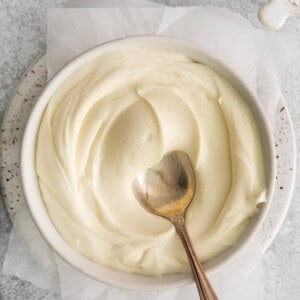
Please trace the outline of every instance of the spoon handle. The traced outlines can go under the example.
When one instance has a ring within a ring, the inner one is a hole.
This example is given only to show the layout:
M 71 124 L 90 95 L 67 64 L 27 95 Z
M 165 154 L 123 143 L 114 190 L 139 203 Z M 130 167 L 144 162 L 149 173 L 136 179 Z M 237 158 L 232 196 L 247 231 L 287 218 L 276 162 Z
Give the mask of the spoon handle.
M 197 288 L 199 293 L 200 299 L 207 300 L 218 300 L 218 298 L 205 274 L 204 270 L 201 265 L 196 255 L 188 234 L 186 229 L 183 214 L 176 217 L 171 220 L 175 227 L 177 233 L 181 239 L 182 242 L 188 257 L 189 261 L 195 281 Z

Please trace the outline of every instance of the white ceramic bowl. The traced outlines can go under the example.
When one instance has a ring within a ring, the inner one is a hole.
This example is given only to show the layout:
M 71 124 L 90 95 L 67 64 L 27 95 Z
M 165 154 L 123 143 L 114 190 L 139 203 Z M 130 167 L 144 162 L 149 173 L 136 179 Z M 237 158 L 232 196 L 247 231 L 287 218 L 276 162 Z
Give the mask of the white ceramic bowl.
M 275 164 L 272 134 L 269 128 L 260 103 L 238 76 L 233 73 L 229 67 L 213 58 L 203 51 L 195 46 L 186 42 L 171 38 L 159 36 L 137 36 L 109 42 L 95 47 L 77 57 L 59 72 L 48 84 L 36 103 L 27 123 L 23 139 L 21 151 L 21 175 L 23 188 L 29 209 L 34 220 L 42 235 L 53 249 L 70 264 L 82 272 L 102 282 L 123 288 L 146 291 L 164 290 L 182 286 L 192 282 L 192 276 L 188 274 L 167 275 L 160 277 L 144 276 L 117 271 L 95 263 L 87 259 L 67 244 L 57 231 L 48 214 L 39 190 L 38 179 L 35 170 L 35 159 L 36 139 L 41 119 L 44 111 L 51 96 L 72 72 L 102 54 L 117 49 L 122 45 L 137 47 L 141 46 L 160 47 L 185 53 L 192 58 L 211 67 L 228 80 L 237 89 L 252 111 L 257 123 L 260 133 L 262 143 L 267 182 L 268 202 L 264 205 L 259 214 L 252 218 L 236 245 L 227 250 L 216 258 L 205 264 L 205 268 L 208 273 L 216 272 L 243 248 L 261 225 L 266 215 L 272 196 L 274 185 Z

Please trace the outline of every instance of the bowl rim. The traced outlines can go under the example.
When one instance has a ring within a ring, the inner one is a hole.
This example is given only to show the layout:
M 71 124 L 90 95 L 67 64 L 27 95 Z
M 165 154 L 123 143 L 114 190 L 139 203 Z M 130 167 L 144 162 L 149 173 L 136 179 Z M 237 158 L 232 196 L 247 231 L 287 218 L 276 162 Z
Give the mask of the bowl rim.
M 252 99 L 247 101 L 248 106 L 252 103 L 251 111 L 256 110 L 259 116 L 253 116 L 256 120 L 260 119 L 261 124 L 257 127 L 264 130 L 266 141 L 262 141 L 261 130 L 259 132 L 261 141 L 265 142 L 270 152 L 268 157 L 269 165 L 268 200 L 263 206 L 255 221 L 254 225 L 247 238 L 238 245 L 236 249 L 225 258 L 218 261 L 216 265 L 208 266 L 207 275 L 215 273 L 226 265 L 241 252 L 254 237 L 266 216 L 273 196 L 275 181 L 275 152 L 272 133 L 260 102 L 245 82 L 224 62 L 210 54 L 201 47 L 177 38 L 153 35 L 139 35 L 110 41 L 97 45 L 75 57 L 52 77 L 37 100 L 26 123 L 20 151 L 20 170 L 22 187 L 29 210 L 33 220 L 43 237 L 50 246 L 62 259 L 81 272 L 98 281 L 121 288 L 140 291 L 160 291 L 184 286 L 193 282 L 191 274 L 184 274 L 166 275 L 162 277 L 155 277 L 118 271 L 93 262 L 82 255 L 70 246 L 59 234 L 49 216 L 40 192 L 35 167 L 35 159 L 36 139 L 41 119 L 51 96 L 69 75 L 86 63 L 103 54 L 114 50 L 119 46 L 130 46 L 145 45 L 170 49 L 184 49 L 188 52 L 196 53 L 203 58 L 207 64 L 221 74 L 224 70 L 227 79 L 227 75 L 232 78 L 234 82 L 233 86 L 240 92 L 240 87 L 247 95 L 247 99 Z M 101 272 L 95 272 L 94 268 L 101 269 Z M 136 284 L 141 280 L 146 282 Z

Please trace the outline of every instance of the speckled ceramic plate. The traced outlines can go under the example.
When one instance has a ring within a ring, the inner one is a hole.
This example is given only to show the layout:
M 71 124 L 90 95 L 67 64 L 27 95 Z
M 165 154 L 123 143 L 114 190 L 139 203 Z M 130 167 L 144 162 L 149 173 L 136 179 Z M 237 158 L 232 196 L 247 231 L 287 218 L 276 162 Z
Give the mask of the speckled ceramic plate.
M 8 105 L 5 112 L 1 128 L 1 184 L 2 194 L 10 217 L 12 221 L 17 210 L 25 201 L 22 191 L 19 171 L 19 155 L 22 137 L 26 122 L 29 115 L 34 104 L 46 83 L 46 59 L 44 53 L 29 67 L 27 71 L 22 77 L 19 84 L 16 88 Z M 268 248 L 275 236 L 281 226 L 289 206 L 295 179 L 296 153 L 294 133 L 289 112 L 284 99 L 281 99 L 278 105 L 275 117 L 275 131 L 274 135 L 277 163 L 277 170 L 274 196 L 267 216 L 261 229 L 263 238 L 263 253 Z

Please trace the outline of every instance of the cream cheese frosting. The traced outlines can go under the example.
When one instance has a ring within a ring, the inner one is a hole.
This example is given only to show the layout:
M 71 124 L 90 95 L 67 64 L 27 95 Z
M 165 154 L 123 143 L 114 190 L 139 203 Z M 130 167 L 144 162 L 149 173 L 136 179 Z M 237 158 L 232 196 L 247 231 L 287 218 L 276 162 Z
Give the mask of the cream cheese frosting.
M 66 242 L 90 260 L 121 271 L 154 275 L 185 272 L 189 269 L 186 254 L 172 224 L 164 218 L 149 213 L 137 202 L 132 191 L 132 181 L 137 174 L 155 164 L 169 151 L 180 150 L 188 153 L 195 170 L 197 187 L 195 196 L 187 212 L 187 228 L 199 259 L 203 262 L 214 257 L 235 243 L 248 221 L 257 212 L 257 204 L 265 201 L 266 194 L 261 143 L 254 119 L 248 107 L 238 93 L 227 81 L 206 65 L 196 62 L 184 54 L 156 48 L 129 48 L 125 47 L 102 55 L 76 70 L 58 89 L 51 98 L 42 118 L 37 138 L 36 155 L 36 167 L 41 193 L 52 222 Z

